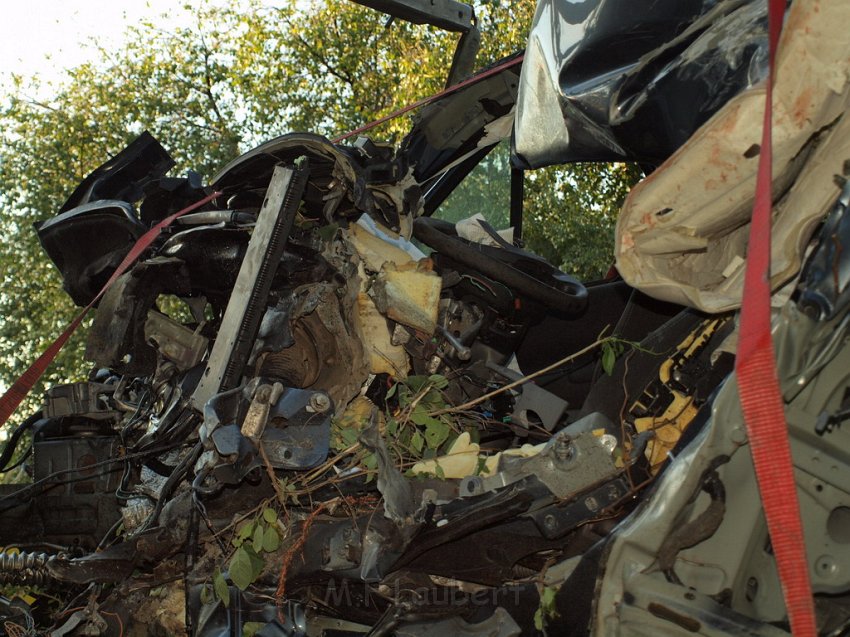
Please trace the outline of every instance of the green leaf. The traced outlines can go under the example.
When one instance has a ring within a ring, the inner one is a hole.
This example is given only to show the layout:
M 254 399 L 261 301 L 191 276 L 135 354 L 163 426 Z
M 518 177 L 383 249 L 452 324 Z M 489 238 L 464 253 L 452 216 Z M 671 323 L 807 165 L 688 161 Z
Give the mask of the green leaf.
M 435 389 L 441 390 L 447 387 L 449 383 L 448 379 L 444 376 L 438 374 L 434 374 L 429 376 L 429 380 Z
M 534 626 L 536 630 L 541 632 L 545 629 L 544 616 L 543 611 L 541 607 L 538 607 L 534 614 L 533 618 Z
M 261 622 L 246 622 L 242 624 L 242 637 L 253 637 L 256 633 L 268 624 Z
M 423 450 L 424 446 L 424 439 L 421 433 L 417 429 L 411 437 L 410 445 L 417 454 L 421 454 Z
M 612 375 L 613 370 L 616 358 L 616 353 L 613 346 L 607 342 L 602 344 L 602 361 L 601 361 L 603 370 L 608 376 Z
M 265 560 L 250 548 L 246 550 L 251 564 L 252 572 L 252 582 L 256 580 L 261 574 L 265 567 Z
M 342 439 L 345 446 L 348 447 L 352 446 L 357 443 L 359 432 L 353 427 L 344 427 L 339 430 L 340 436 Z
M 452 432 L 449 426 L 445 423 L 439 420 L 431 418 L 425 429 L 424 436 L 427 444 L 429 448 L 433 449 L 437 448 L 446 441 Z
M 339 224 L 335 223 L 332 223 L 322 227 L 319 227 L 316 231 L 319 237 L 326 241 L 332 239 L 335 234 L 339 228 Z
M 279 548 L 280 542 L 280 538 L 276 529 L 270 526 L 265 529 L 263 539 L 263 543 L 262 547 L 264 551 L 270 553 L 275 551 Z
M 558 589 L 557 587 L 553 587 L 545 586 L 540 593 L 540 599 L 539 606 L 534 616 L 534 624 L 538 631 L 543 631 L 548 620 L 558 616 L 555 605 L 555 599 Z
M 424 388 L 426 384 L 430 383 L 430 379 L 428 376 L 420 375 L 412 375 L 408 376 L 404 383 L 410 390 L 413 394 L 417 393 Z
M 229 607 L 230 599 L 229 588 L 225 579 L 219 568 L 216 568 L 213 576 L 213 588 L 217 598 L 223 603 L 225 607 Z
M 235 586 L 244 591 L 255 580 L 254 569 L 251 558 L 247 549 L 243 546 L 236 550 L 231 559 L 228 566 L 228 572 L 231 580 Z
M 237 538 L 241 540 L 247 539 L 253 535 L 256 524 L 256 521 L 252 520 L 243 524 L 239 529 L 237 533 Z
M 389 399 L 393 397 L 396 393 L 399 385 L 399 383 L 394 383 L 389 389 L 386 394 L 385 399 Z
M 419 403 L 410 414 L 411 421 L 420 426 L 434 426 L 438 425 L 447 426 L 442 421 L 429 415 L 429 408 Z
M 386 422 L 386 426 L 387 434 L 391 437 L 396 437 L 398 430 L 398 422 L 393 418 L 387 418 Z
M 366 469 L 373 470 L 377 469 L 377 458 L 374 453 L 368 453 L 363 460 L 363 464 Z
M 262 551 L 264 536 L 264 530 L 263 525 L 257 524 L 253 534 L 252 543 L 253 550 L 258 553 Z
M 276 524 L 278 517 L 277 512 L 271 508 L 267 507 L 262 510 L 262 516 L 265 521 L 269 524 Z

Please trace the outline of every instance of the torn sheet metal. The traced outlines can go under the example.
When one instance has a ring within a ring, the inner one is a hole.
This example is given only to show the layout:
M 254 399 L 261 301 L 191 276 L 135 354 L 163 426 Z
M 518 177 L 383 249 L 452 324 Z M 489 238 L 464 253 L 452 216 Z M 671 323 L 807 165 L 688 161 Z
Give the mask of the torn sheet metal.
M 384 515 L 401 526 L 410 523 L 415 509 L 410 483 L 403 477 L 393 461 L 386 446 L 386 442 L 380 432 L 380 417 L 377 408 L 373 408 L 370 419 L 370 424 L 360 434 L 359 441 L 375 455 L 378 475 L 377 482 L 378 489 L 385 499 Z
M 732 99 L 661 167 L 634 188 L 622 210 L 617 226 L 615 247 L 618 270 L 631 285 L 652 296 L 711 312 L 720 312 L 740 307 L 747 239 L 755 186 L 764 104 L 764 88 L 756 87 Z M 842 174 L 850 151 L 850 80 L 845 71 L 850 45 L 842 27 L 850 18 L 850 4 L 839 2 L 824 3 L 813 0 L 796 0 L 790 7 L 778 51 L 773 120 L 774 196 L 771 280 L 774 290 L 794 276 L 801 266 L 802 255 L 813 230 L 838 195 L 832 175 Z

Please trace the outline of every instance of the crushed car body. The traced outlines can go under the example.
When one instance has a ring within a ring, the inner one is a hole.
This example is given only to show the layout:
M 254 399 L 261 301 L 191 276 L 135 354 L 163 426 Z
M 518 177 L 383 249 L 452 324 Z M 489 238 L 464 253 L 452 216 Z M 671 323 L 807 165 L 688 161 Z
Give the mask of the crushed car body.
M 32 435 L 31 485 L 1 485 L 0 581 L 11 587 L 36 588 L 62 601 L 57 609 L 36 598 L 0 598 L 0 617 L 42 635 L 192 634 L 201 636 L 400 635 L 788 635 L 787 615 L 759 495 L 733 371 L 748 216 L 751 209 L 766 53 L 766 15 L 760 2 L 648 3 L 639 31 L 616 0 L 577 3 L 541 0 L 523 64 L 511 64 L 426 106 L 398 148 L 363 138 L 341 145 L 307 132 L 280 136 L 237 158 L 209 180 L 168 176 L 174 160 L 147 132 L 85 179 L 55 216 L 36 225 L 39 239 L 77 306 L 90 304 L 142 234 L 170 215 L 216 192 L 210 203 L 179 217 L 101 297 L 87 339 L 88 380 L 50 388 L 42 408 L 15 431 L 0 460 L 4 470 L 19 439 Z M 776 84 L 781 109 L 777 130 L 774 340 L 794 459 L 820 635 L 845 635 L 850 628 L 850 434 L 845 424 L 850 411 L 850 249 L 850 185 L 846 182 L 849 43 L 839 32 L 850 10 L 841 3 L 794 0 L 787 10 Z M 515 165 L 530 167 L 577 160 L 638 160 L 648 173 L 622 207 L 615 250 L 620 276 L 586 284 L 516 245 L 478 218 L 457 226 L 439 219 L 439 206 L 488 153 L 513 136 Z M 598 62 L 629 31 L 644 33 Z M 706 97 L 683 99 L 696 84 Z

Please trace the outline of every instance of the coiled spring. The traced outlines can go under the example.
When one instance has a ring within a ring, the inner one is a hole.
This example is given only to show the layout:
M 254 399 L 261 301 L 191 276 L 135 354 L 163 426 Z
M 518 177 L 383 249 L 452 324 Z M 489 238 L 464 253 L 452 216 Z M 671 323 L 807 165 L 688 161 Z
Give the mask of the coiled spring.
M 0 584 L 33 585 L 42 585 L 50 578 L 46 565 L 50 557 L 47 553 L 27 552 L 0 552 Z

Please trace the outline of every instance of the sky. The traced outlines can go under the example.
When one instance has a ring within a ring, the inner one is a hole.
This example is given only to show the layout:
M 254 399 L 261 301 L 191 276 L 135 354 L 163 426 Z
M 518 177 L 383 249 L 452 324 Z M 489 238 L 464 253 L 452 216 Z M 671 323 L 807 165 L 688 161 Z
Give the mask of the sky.
M 173 9 L 183 4 L 177 0 L 63 0 L 12 0 L 3 3 L 4 18 L 0 23 L 0 69 L 5 77 L 12 72 L 24 75 L 38 74 L 49 80 L 59 79 L 62 69 L 74 67 L 95 57 L 95 50 L 83 44 L 92 36 L 97 36 L 114 45 L 120 45 L 120 37 L 126 25 L 144 18 L 152 18 L 164 13 L 169 14 L 171 19 L 178 20 L 183 11 Z
M 86 44 L 92 36 L 104 42 L 119 47 L 126 26 L 147 18 L 153 19 L 164 28 L 189 25 L 192 15 L 182 8 L 185 3 L 198 4 L 199 0 L 2 0 L 3 18 L 0 22 L 0 91 L 7 85 L 11 72 L 27 76 L 37 74 L 45 80 L 54 81 L 61 79 L 63 70 L 98 58 L 94 48 Z M 239 0 L 207 0 L 211 5 L 235 5 Z M 275 5 L 275 0 L 264 0 L 264 4 Z

